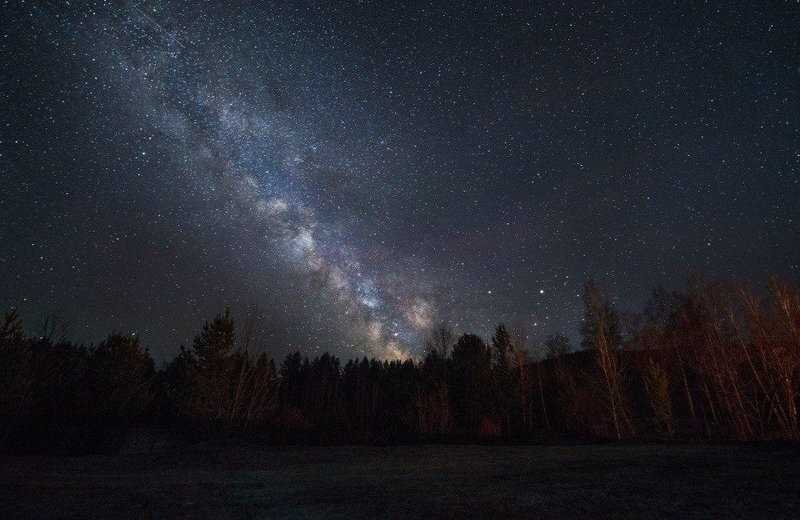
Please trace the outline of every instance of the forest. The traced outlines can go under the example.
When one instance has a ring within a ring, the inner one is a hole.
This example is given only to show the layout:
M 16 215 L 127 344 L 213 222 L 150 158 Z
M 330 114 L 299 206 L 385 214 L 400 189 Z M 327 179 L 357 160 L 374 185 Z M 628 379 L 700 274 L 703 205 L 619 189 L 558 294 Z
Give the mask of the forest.
M 327 353 L 310 359 L 297 351 L 276 362 L 265 352 L 253 352 L 253 323 L 238 324 L 228 309 L 204 324 L 188 348 L 182 347 L 176 357 L 159 369 L 137 336 L 113 334 L 94 346 L 77 345 L 63 338 L 52 321 L 46 321 L 40 334 L 28 335 L 15 309 L 6 312 L 0 323 L 0 447 L 4 452 L 114 453 L 132 428 L 157 429 L 190 440 L 234 437 L 267 444 L 304 444 L 460 442 L 710 441 L 799 440 L 798 401 L 800 394 L 800 292 L 796 285 L 772 279 L 765 288 L 752 289 L 738 282 L 693 280 L 682 293 L 655 289 L 642 312 L 622 314 L 590 279 L 583 288 L 584 316 L 580 324 L 581 345 L 573 347 L 566 335 L 555 335 L 529 346 L 520 335 L 499 324 L 488 341 L 474 334 L 457 335 L 445 324 L 438 326 L 428 335 L 423 356 L 401 362 L 362 358 L 344 361 Z

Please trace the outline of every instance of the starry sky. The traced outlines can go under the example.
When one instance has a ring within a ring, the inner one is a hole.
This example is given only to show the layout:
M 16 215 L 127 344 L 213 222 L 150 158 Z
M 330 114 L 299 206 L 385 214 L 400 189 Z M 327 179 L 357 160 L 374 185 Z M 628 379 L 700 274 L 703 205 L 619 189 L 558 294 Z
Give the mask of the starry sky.
M 580 323 L 582 282 L 592 274 L 621 309 L 640 307 L 653 287 L 681 288 L 690 273 L 764 281 L 770 273 L 797 279 L 800 268 L 800 6 L 796 3 L 607 2 L 252 2 L 248 3 L 155 1 L 85 2 L 4 1 L 0 13 L 0 308 L 17 307 L 32 330 L 43 316 L 56 315 L 69 322 L 71 338 L 95 342 L 112 330 L 140 335 L 157 359 L 168 359 L 197 332 L 203 321 L 229 305 L 237 317 L 254 316 L 260 347 L 280 356 L 288 350 L 397 358 L 420 354 L 425 331 L 440 321 L 487 336 L 498 320 L 525 329 L 532 340 L 560 331 L 574 336 Z

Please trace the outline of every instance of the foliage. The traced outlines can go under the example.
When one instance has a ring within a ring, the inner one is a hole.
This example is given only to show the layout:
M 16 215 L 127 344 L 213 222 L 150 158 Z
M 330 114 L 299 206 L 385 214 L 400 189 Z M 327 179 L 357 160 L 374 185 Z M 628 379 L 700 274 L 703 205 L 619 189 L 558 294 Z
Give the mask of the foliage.
M 581 351 L 572 352 L 567 335 L 550 336 L 540 347 L 547 357 L 531 359 L 519 334 L 513 335 L 500 323 L 488 344 L 476 334 L 456 335 L 444 324 L 431 331 L 422 360 L 391 361 L 363 358 L 343 362 L 328 353 L 309 358 L 296 351 L 286 356 L 278 368 L 263 349 L 255 349 L 251 322 L 238 329 L 228 309 L 203 325 L 189 349 L 181 347 L 177 356 L 159 370 L 136 336 L 112 334 L 96 346 L 75 345 L 50 334 L 28 337 L 15 311 L 7 312 L 0 323 L 0 447 L 9 450 L 51 450 L 77 452 L 117 449 L 130 426 L 164 427 L 190 435 L 253 434 L 265 442 L 396 442 L 491 438 L 542 440 L 607 438 L 728 439 L 742 440 L 779 439 L 800 440 L 798 405 L 800 397 L 800 290 L 789 284 L 773 280 L 764 294 L 739 285 L 693 281 L 684 294 L 656 290 L 642 314 L 632 319 L 623 339 L 616 312 L 591 279 L 586 285 Z

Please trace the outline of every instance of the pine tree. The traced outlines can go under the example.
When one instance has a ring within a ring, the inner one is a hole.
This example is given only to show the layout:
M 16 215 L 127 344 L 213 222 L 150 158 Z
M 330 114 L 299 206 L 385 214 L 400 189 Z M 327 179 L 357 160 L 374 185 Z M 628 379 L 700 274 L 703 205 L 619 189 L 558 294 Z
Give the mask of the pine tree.
M 506 434 L 510 434 L 511 426 L 511 418 L 515 394 L 513 386 L 512 360 L 513 348 L 511 338 L 502 322 L 496 328 L 492 341 L 494 360 L 494 377 L 495 397 L 498 414 L 501 419 Z
M 210 322 L 205 323 L 200 334 L 195 337 L 193 343 L 193 353 L 197 360 L 197 368 L 194 379 L 193 406 L 194 414 L 209 420 L 217 422 L 229 417 L 235 391 L 235 379 L 231 362 L 235 341 L 235 332 L 234 321 L 228 308 L 224 313 L 218 315 Z
M 457 421 L 463 432 L 472 434 L 478 433 L 481 422 L 490 412 L 491 384 L 491 352 L 482 339 L 478 336 L 470 334 L 463 334 L 453 347 L 452 358 L 451 394 Z
M 226 358 L 233 352 L 235 339 L 235 331 L 234 322 L 228 307 L 223 314 L 219 314 L 210 322 L 206 322 L 201 333 L 194 338 L 193 349 L 198 361 L 201 370 L 214 370 L 220 368 Z

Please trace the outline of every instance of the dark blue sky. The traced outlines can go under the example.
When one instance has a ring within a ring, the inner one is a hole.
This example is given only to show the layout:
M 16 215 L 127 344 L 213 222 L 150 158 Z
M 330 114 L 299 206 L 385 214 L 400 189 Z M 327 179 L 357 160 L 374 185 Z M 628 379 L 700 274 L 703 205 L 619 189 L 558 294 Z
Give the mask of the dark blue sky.
M 578 8 L 540 1 L 521 4 L 478 2 L 387 3 L 263 2 L 242 9 L 187 2 L 10 3 L 3 6 L 0 144 L 0 307 L 18 306 L 32 330 L 43 315 L 56 314 L 69 321 L 74 338 L 92 342 L 112 330 L 139 333 L 158 357 L 169 356 L 190 339 L 203 321 L 229 304 L 240 317 L 256 308 L 261 345 L 277 354 L 296 348 L 393 357 L 418 352 L 427 327 L 441 320 L 485 335 L 498 320 L 524 327 L 533 340 L 560 331 L 575 335 L 581 315 L 580 285 L 592 274 L 623 310 L 640 306 L 653 286 L 681 287 L 690 273 L 764 281 L 770 273 L 797 279 L 800 261 L 800 8 L 797 4 L 725 5 L 662 2 L 646 10 L 639 2 L 585 3 Z

